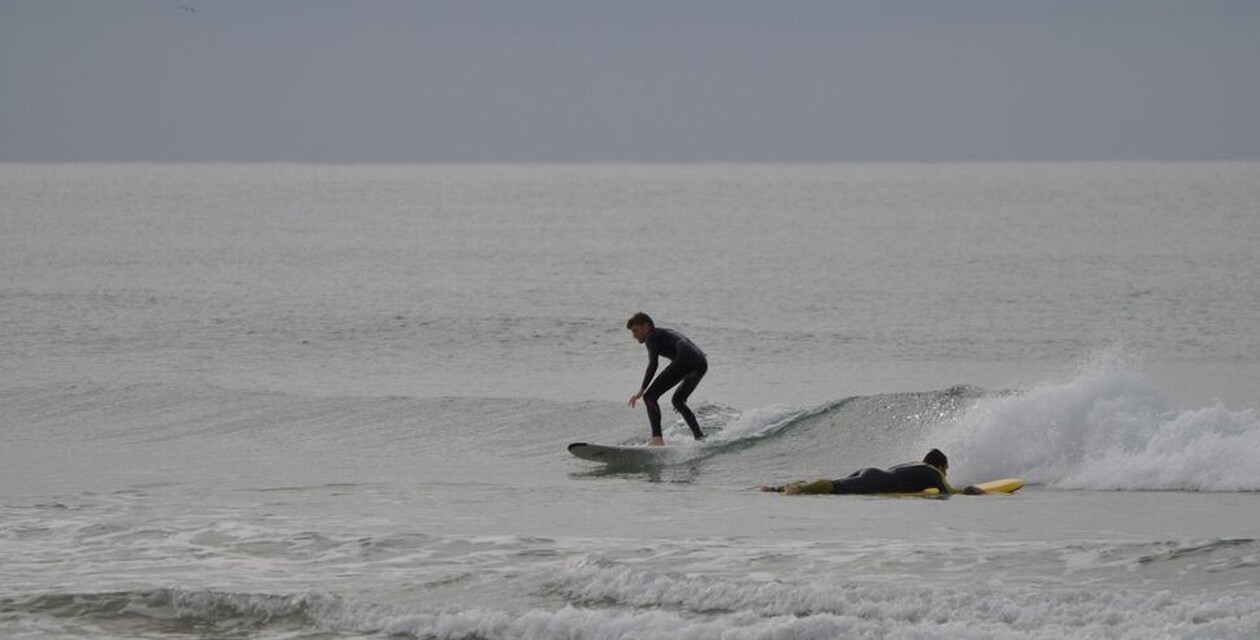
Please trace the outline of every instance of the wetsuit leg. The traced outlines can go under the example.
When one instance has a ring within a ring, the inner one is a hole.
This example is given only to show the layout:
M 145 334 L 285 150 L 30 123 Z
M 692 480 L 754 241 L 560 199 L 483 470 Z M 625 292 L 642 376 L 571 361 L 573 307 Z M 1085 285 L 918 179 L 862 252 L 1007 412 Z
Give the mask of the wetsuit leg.
M 653 437 L 658 437 L 662 435 L 661 424 L 661 413 L 659 405 L 659 398 L 668 390 L 688 378 L 694 371 L 690 363 L 674 361 L 665 368 L 650 385 L 643 396 L 647 409 Z M 694 415 L 688 410 L 683 416 L 685 421 L 690 416 L 688 423 L 694 434 L 699 432 L 698 426 L 691 427 L 695 419 Z M 694 388 L 705 371 L 701 370 L 690 385 L 690 390 L 685 391 L 688 396 Z M 689 386 L 685 384 L 679 391 L 680 393 Z M 682 398 L 685 403 L 686 394 Z M 676 409 L 679 403 L 675 401 Z
M 684 376 L 682 382 L 671 398 L 672 404 L 677 412 L 681 414 L 692 433 L 694 438 L 699 439 L 705 437 L 694 414 L 686 403 L 690 395 L 696 388 L 707 371 L 707 363 L 700 363 L 700 366 Z
M 662 417 L 660 408 L 657 399 L 653 399 L 644 397 L 644 403 L 648 414 L 651 431 L 653 437 L 662 437 L 662 430 L 661 423 Z
M 837 494 L 865 494 L 890 492 L 892 475 L 883 469 L 875 468 L 864 468 L 844 478 L 833 480 L 833 492 Z
M 678 370 L 677 363 L 671 363 L 656 378 L 649 386 L 643 397 L 647 411 L 653 437 L 662 437 L 662 416 L 659 401 L 660 396 L 667 390 L 679 382 L 682 376 Z

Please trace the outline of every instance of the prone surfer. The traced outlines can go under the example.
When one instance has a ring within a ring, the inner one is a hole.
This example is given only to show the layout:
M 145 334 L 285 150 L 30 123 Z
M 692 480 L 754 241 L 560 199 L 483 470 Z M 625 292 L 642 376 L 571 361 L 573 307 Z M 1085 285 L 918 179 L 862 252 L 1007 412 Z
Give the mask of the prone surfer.
M 627 326 L 635 340 L 647 347 L 649 360 L 641 387 L 629 400 L 629 406 L 633 408 L 639 399 L 643 399 L 648 414 L 652 435 L 650 445 L 664 445 L 661 426 L 662 415 L 658 400 L 668 389 L 679 385 L 672 397 L 672 404 L 676 411 L 681 414 L 696 440 L 705 440 L 694 414 L 686 404 L 687 400 L 707 371 L 708 364 L 705 354 L 693 343 L 679 332 L 664 328 L 656 328 L 651 317 L 641 311 L 629 318 Z M 659 356 L 664 356 L 672 362 L 653 380 L 657 370 Z
M 939 449 L 931 449 L 921 462 L 900 464 L 887 469 L 871 468 L 861 469 L 844 478 L 832 480 L 821 479 L 808 482 L 799 481 L 779 486 L 761 486 L 762 491 L 796 494 L 861 494 L 916 493 L 935 488 L 942 494 L 964 493 L 970 495 L 978 495 L 986 492 L 972 485 L 958 490 L 946 480 L 949 459 Z

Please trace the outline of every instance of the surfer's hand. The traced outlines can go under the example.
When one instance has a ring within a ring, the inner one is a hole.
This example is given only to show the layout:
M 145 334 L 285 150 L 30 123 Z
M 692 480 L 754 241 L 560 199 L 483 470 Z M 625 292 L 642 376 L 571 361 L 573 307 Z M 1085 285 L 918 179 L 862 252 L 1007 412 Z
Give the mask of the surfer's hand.
M 637 401 L 644 395 L 645 391 L 641 389 L 636 393 L 630 397 L 629 401 L 629 405 L 631 408 L 635 407 Z

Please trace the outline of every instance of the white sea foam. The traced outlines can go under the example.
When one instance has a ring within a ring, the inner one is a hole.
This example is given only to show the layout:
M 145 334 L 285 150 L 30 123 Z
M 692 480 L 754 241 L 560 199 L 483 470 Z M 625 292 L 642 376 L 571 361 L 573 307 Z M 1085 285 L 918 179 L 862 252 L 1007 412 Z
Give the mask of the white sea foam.
M 1163 396 L 1128 357 L 1110 350 L 1081 368 L 1075 376 L 1065 381 L 1048 382 L 1014 394 L 986 397 L 932 435 L 932 440 L 951 453 L 956 470 L 978 477 L 1018 475 L 1054 488 L 1118 490 L 1260 491 L 1260 418 L 1253 409 L 1232 410 L 1220 404 L 1191 410 L 1170 410 Z
M 777 637 L 781 633 L 802 634 L 791 637 L 964 637 L 987 638 L 1028 637 L 1112 637 L 1118 627 L 1135 636 L 1245 638 L 1260 628 L 1260 608 L 1254 598 L 1242 595 L 1208 599 L 1173 597 L 1164 592 L 1062 590 L 1056 591 L 1012 587 L 997 589 L 920 588 L 719 579 L 644 571 L 587 558 L 569 564 L 555 587 L 577 603 L 616 603 L 637 609 L 662 608 L 693 614 L 709 614 L 702 623 L 638 614 L 650 638 L 685 629 L 702 637 Z M 657 625 L 674 625 L 672 630 Z
M 221 630 L 260 629 L 287 622 L 338 634 L 382 634 L 441 639 L 482 638 L 486 640 L 656 638 L 714 640 L 949 637 L 1000 640 L 1011 638 L 1102 638 L 1127 637 L 1251 639 L 1260 628 L 1260 609 L 1253 598 L 1241 595 L 1203 599 L 1172 596 L 1168 593 L 1108 592 L 1074 590 L 1050 593 L 1021 589 L 975 591 L 730 583 L 724 587 L 702 580 L 618 572 L 620 577 L 592 576 L 586 568 L 576 567 L 558 585 L 577 599 L 619 599 L 628 595 L 639 605 L 627 609 L 572 604 L 554 609 L 503 610 L 487 608 L 411 609 L 354 603 L 323 592 L 282 596 L 173 590 L 109 597 L 98 604 L 102 611 L 120 606 L 129 615 L 157 620 L 178 619 Z M 751 610 L 705 608 L 714 605 L 752 604 Z M 74 598 L 80 609 L 93 599 Z M 664 590 L 663 596 L 652 597 L 651 589 Z
M 0 615 L 17 611 L 40 617 L 41 625 L 55 627 L 57 623 L 89 625 L 127 619 L 131 630 L 167 631 L 190 626 L 201 630 L 263 638 L 286 637 L 299 630 L 339 637 L 379 634 L 441 639 L 644 638 L 754 639 L 893 638 L 1111 638 L 1120 637 L 1252 639 L 1260 629 L 1260 604 L 1248 589 L 1196 593 L 1103 586 L 1048 588 L 1008 585 L 900 586 L 862 580 L 861 574 L 835 582 L 810 573 L 776 579 L 747 576 L 735 571 L 699 574 L 610 561 L 595 555 L 581 555 L 553 568 L 547 568 L 534 596 L 557 604 L 504 609 L 493 606 L 432 606 L 406 595 L 388 605 L 344 597 L 327 591 L 261 592 L 179 588 L 117 592 L 48 594 L 0 600 Z
M 805 413 L 800 409 L 782 405 L 771 405 L 740 413 L 724 425 L 710 440 L 715 443 L 720 443 L 761 438 L 773 434 Z
M 1260 629 L 1260 614 L 1252 597 L 1230 596 L 1211 601 L 1171 597 L 1168 593 L 1109 593 L 1072 591 L 1049 594 L 1018 589 L 998 592 L 891 590 L 883 588 L 783 588 L 750 587 L 787 600 L 792 607 L 807 606 L 812 601 L 839 612 L 760 613 L 751 611 L 700 612 L 653 609 L 608 610 L 569 606 L 558 610 L 532 610 L 521 613 L 485 610 L 472 610 L 364 616 L 353 625 L 357 630 L 440 638 L 661 638 L 730 639 L 799 638 L 805 640 L 839 638 L 1112 638 L 1122 628 L 1126 637 L 1249 639 Z M 713 585 L 680 584 L 677 589 L 700 589 L 698 601 L 712 600 Z M 739 595 L 731 601 L 764 600 L 766 596 Z M 631 587 L 637 589 L 660 585 L 645 584 Z

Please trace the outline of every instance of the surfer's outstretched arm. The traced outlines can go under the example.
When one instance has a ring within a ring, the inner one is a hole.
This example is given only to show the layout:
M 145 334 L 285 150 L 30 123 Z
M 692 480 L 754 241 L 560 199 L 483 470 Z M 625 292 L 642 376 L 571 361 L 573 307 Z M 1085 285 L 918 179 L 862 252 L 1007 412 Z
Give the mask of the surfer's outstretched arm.
M 804 481 L 798 481 L 779 486 L 762 486 L 761 490 L 765 492 L 776 492 L 790 495 L 805 494 L 829 494 L 834 492 L 834 485 L 831 480 L 823 479 L 808 482 Z

